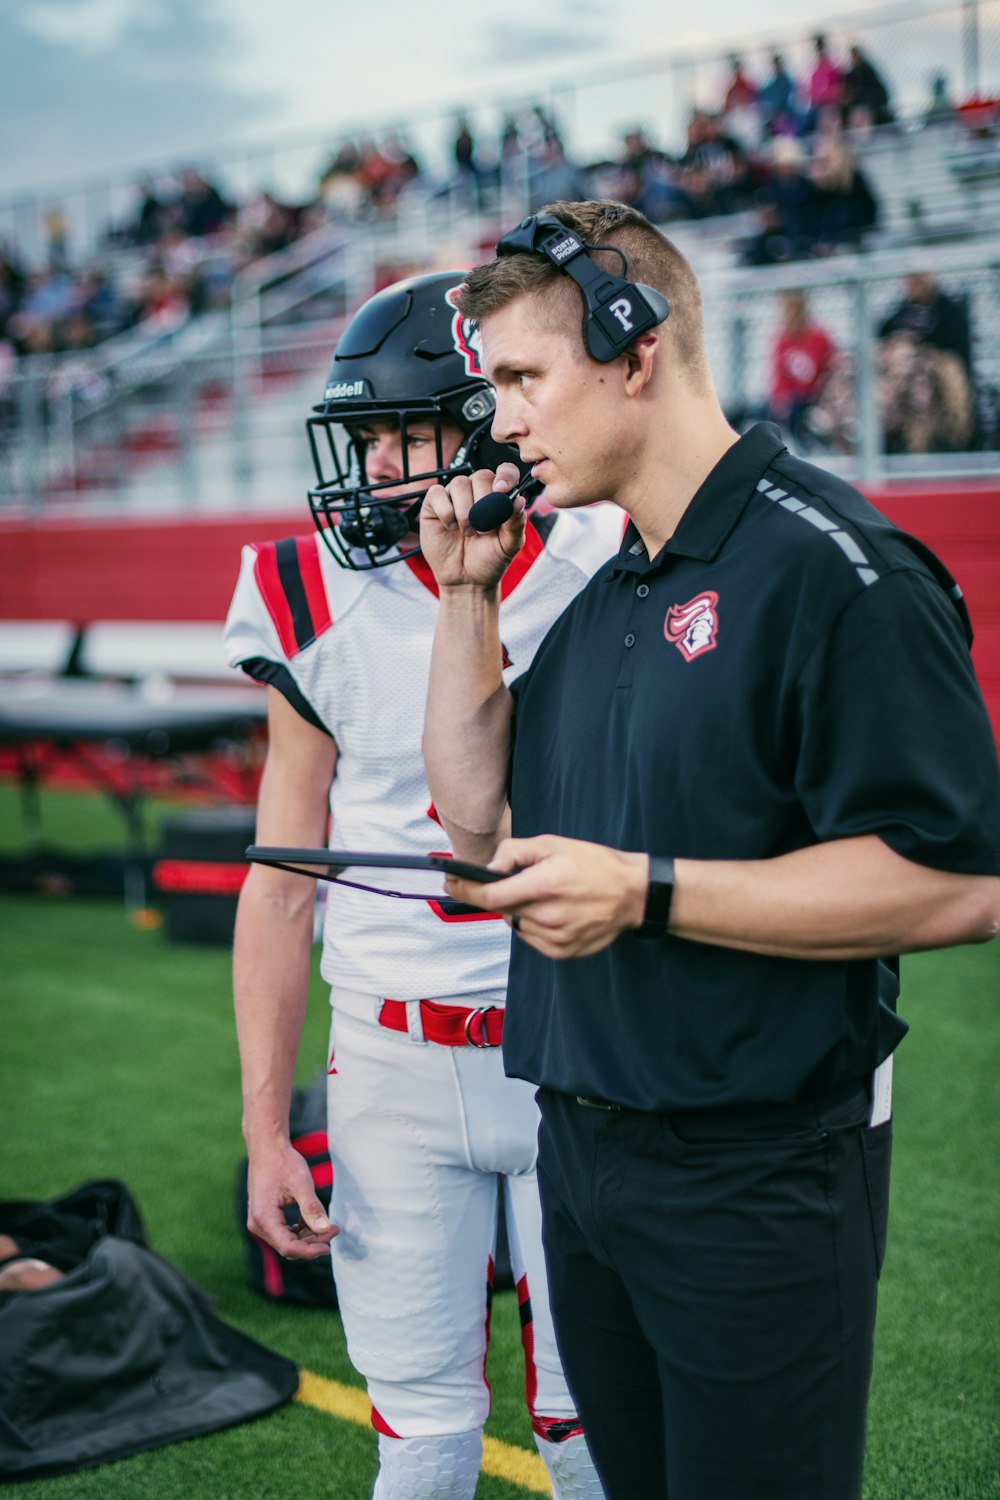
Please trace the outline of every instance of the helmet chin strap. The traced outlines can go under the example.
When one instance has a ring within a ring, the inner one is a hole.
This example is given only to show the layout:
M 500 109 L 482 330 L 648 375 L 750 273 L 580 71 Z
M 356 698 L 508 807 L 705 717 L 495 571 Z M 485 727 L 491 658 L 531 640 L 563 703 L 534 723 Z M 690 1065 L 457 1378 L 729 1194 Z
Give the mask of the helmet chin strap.
M 368 509 L 367 515 L 362 507 L 355 513 L 346 510 L 341 516 L 340 530 L 347 545 L 380 553 L 390 550 L 410 532 L 416 530 L 421 500 L 419 500 L 404 509 L 397 509 L 385 506 Z

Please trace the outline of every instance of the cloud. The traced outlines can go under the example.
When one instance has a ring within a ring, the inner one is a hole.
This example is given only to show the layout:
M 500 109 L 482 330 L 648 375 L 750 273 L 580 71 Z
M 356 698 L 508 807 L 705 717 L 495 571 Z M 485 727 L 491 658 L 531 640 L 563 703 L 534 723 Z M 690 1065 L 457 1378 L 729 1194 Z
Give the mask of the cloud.
M 23 24 L 27 30 L 44 39 L 69 43 L 86 53 L 98 51 L 114 42 L 128 13 L 136 6 L 137 0 L 79 0 L 74 4 L 68 4 L 66 0 L 22 0 L 21 13 Z
M 265 122 L 274 102 L 269 94 L 237 87 L 223 77 L 223 65 L 237 41 L 230 26 L 211 6 L 195 0 L 143 0 L 142 5 L 98 0 L 85 11 L 70 0 L 41 0 L 18 11 L 0 4 L 0 53 L 6 61 L 4 87 L 0 94 L 0 131 L 7 147 L 0 172 L 0 192 L 61 184 L 102 171 L 117 171 L 161 163 L 166 153 L 174 160 L 196 157 L 252 122 Z M 62 13 L 69 23 L 64 30 L 57 24 Z
M 591 16 L 602 19 L 611 19 L 615 14 L 615 5 L 608 0 L 565 0 L 558 8 L 572 21 L 576 21 L 582 16 Z
M 478 34 L 479 44 L 476 49 L 476 62 L 487 64 L 493 69 L 506 63 L 533 67 L 545 59 L 564 60 L 573 55 L 598 51 L 608 43 L 606 36 L 582 32 L 578 26 L 548 26 L 528 24 L 491 23 L 482 27 Z

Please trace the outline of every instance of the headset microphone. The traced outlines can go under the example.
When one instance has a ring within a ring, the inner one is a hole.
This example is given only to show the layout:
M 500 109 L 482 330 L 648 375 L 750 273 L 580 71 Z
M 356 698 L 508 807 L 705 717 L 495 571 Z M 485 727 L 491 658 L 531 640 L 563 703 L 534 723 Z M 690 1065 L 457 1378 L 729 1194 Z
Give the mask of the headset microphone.
M 523 495 L 526 499 L 526 508 L 532 504 L 544 487 L 541 481 L 534 479 L 529 471 L 510 492 L 492 492 L 476 501 L 470 510 L 468 520 L 473 529 L 481 533 L 496 531 L 514 514 L 514 498 Z

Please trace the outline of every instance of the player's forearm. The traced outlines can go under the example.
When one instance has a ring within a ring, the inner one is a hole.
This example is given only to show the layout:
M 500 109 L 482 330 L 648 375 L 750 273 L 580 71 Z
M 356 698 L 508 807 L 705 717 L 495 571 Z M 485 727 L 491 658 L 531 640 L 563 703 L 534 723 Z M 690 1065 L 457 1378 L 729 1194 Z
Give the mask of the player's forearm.
M 507 828 L 507 783 L 511 728 L 511 700 L 502 678 L 502 650 L 499 632 L 499 594 L 476 588 L 443 590 L 433 648 L 423 740 L 428 785 L 436 808 L 457 854 L 472 859 L 489 858 Z
M 243 1131 L 248 1147 L 287 1138 L 290 1100 L 308 993 L 315 883 L 299 877 L 285 877 L 285 882 L 275 882 L 272 873 L 253 869 L 244 887 L 237 912 L 234 946 L 234 995 L 243 1091 Z
M 989 940 L 1000 930 L 1000 878 L 962 875 L 931 869 L 901 857 L 874 835 L 819 845 L 766 861 L 741 862 L 676 860 L 676 881 L 669 930 L 679 937 L 776 956 L 831 960 L 851 960 Z

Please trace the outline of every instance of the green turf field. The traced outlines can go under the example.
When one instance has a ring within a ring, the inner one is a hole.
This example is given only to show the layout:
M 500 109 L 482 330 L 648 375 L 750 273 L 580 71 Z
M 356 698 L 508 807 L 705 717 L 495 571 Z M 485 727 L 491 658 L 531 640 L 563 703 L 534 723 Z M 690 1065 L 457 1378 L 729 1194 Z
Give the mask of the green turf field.
M 153 1247 L 214 1294 L 219 1314 L 319 1376 L 355 1385 L 336 1314 L 273 1306 L 246 1289 L 232 1203 L 233 1173 L 240 1158 L 238 1064 L 231 1015 L 228 954 L 221 949 L 169 944 L 161 931 L 137 931 L 114 901 L 2 896 L 0 1197 L 50 1197 L 97 1176 L 120 1176 L 139 1199 Z M 883 1276 L 871 1415 L 866 1500 L 996 1500 L 1000 1493 L 998 1193 L 1000 1039 L 1000 942 L 907 960 L 901 1009 L 912 1025 L 896 1067 L 896 1150 L 889 1249 Z M 368 1500 L 375 1444 L 372 1430 L 295 1402 L 258 1422 L 85 1473 L 19 1486 L 25 1500 L 151 1496 L 166 1500 L 285 1500 L 290 1490 L 337 1500 Z M 487 1432 L 508 1445 L 533 1447 L 519 1397 L 520 1353 L 513 1293 L 496 1298 L 491 1366 L 495 1410 Z M 324 1056 L 327 1002 L 316 978 L 299 1081 L 307 1082 Z M 525 1500 L 526 1488 L 484 1474 L 478 1500 Z

